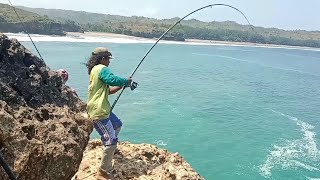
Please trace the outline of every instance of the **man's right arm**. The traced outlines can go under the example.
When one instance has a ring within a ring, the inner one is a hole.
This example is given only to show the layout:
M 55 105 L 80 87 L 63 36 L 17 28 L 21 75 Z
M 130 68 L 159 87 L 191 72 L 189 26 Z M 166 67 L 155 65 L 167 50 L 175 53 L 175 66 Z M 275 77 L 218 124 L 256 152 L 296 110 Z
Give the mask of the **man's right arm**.
M 132 82 L 129 81 L 132 81 L 131 78 L 128 78 L 128 79 L 120 77 L 115 75 L 106 67 L 104 67 L 103 69 L 102 67 L 101 73 L 100 71 L 99 77 L 102 81 L 111 86 L 126 86 Z

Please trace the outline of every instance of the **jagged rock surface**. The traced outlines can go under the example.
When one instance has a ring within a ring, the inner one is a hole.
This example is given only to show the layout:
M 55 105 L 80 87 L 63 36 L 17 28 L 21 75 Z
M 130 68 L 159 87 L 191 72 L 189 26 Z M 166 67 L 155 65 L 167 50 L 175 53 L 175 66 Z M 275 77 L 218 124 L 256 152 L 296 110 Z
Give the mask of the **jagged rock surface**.
M 123 142 L 118 145 L 118 151 L 115 155 L 114 161 L 115 179 L 124 180 L 132 179 L 133 180 L 202 180 L 204 179 L 196 172 L 193 169 L 178 153 L 171 153 L 165 150 L 149 144 L 131 144 L 127 142 Z M 73 180 L 96 180 L 95 176 L 100 164 L 103 147 L 100 140 L 91 140 L 86 150 L 78 172 L 74 177 Z
M 50 70 L 42 60 L 32 54 L 15 39 L 10 40 L 4 35 L 0 33 L 0 150 L 4 158 L 12 168 L 19 179 L 26 180 L 40 180 L 49 179 L 59 180 L 70 179 L 76 173 L 79 166 L 92 129 L 92 124 L 86 119 L 85 112 L 85 105 L 73 92 L 71 88 L 63 84 L 62 80 L 58 73 Z M 2 167 L 0 170 L 0 179 L 8 179 L 8 178 Z

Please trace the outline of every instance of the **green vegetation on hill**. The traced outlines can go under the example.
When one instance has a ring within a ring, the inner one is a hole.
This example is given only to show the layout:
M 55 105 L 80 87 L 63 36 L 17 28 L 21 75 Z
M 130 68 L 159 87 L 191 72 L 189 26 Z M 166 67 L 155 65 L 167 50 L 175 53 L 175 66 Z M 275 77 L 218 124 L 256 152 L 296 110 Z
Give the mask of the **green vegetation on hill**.
M 302 30 L 288 31 L 275 28 L 251 27 L 248 25 L 242 25 L 231 21 L 219 22 L 214 21 L 210 22 L 204 22 L 194 19 L 183 21 L 172 30 L 168 34 L 165 39 L 184 41 L 186 39 L 192 39 L 213 40 L 222 41 L 245 42 L 249 42 L 267 44 L 288 45 L 297 46 L 320 47 L 320 31 L 306 31 Z M 180 18 L 166 19 L 162 20 L 150 18 L 134 16 L 130 17 L 115 15 L 111 15 L 68 10 L 50 9 L 35 8 L 19 7 L 20 8 L 44 16 L 46 16 L 61 23 L 71 23 L 78 24 L 82 27 L 84 31 L 92 31 L 116 33 L 149 38 L 157 38 L 174 23 Z
M 27 31 L 30 33 L 42 34 L 55 35 L 64 35 L 64 31 L 81 32 L 81 27 L 74 22 L 70 21 L 66 21 L 62 23 L 51 19 L 47 16 L 42 16 L 38 14 L 17 8 L 16 10 Z M 0 31 L 5 32 L 11 32 L 15 33 L 24 31 L 23 27 L 18 17 L 11 6 L 4 4 L 0 4 Z

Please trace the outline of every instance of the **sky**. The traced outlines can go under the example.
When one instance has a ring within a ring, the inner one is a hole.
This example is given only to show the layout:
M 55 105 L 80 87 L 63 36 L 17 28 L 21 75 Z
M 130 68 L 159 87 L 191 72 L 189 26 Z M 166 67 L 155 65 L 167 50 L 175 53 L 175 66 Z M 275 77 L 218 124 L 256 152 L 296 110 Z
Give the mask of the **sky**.
M 320 17 L 320 11 L 318 11 L 320 4 L 320 0 L 307 0 L 303 1 L 299 0 L 222 0 L 218 1 L 208 0 L 11 0 L 13 5 L 18 5 L 37 8 L 59 9 L 76 10 L 116 15 L 133 16 L 132 15 L 150 17 L 160 19 L 178 17 L 182 17 L 192 11 L 203 6 L 216 3 L 225 3 L 234 6 L 243 12 L 254 26 L 273 27 L 289 30 L 320 30 L 320 25 L 319 21 Z M 189 17 L 205 21 L 227 21 L 225 20 L 235 21 L 241 24 L 247 24 L 244 18 L 237 12 L 230 8 L 217 6 L 199 12 Z M 8 4 L 8 0 L 0 0 L 0 3 L 4 3 Z

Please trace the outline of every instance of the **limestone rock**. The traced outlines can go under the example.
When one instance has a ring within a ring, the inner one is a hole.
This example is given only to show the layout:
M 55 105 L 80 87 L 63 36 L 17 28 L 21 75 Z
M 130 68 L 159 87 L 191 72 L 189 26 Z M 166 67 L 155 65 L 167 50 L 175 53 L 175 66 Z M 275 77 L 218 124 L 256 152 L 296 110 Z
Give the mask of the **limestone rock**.
M 124 180 L 130 179 L 135 180 L 203 180 L 204 178 L 199 175 L 178 153 L 171 153 L 165 150 L 149 144 L 131 144 L 127 142 L 121 142 L 118 146 L 118 150 L 115 154 L 114 163 L 115 175 L 115 179 Z M 100 164 L 103 146 L 99 140 L 91 140 L 86 150 L 78 172 L 73 178 L 73 180 L 96 180 L 95 176 Z
M 4 35 L 0 33 L 0 141 L 0 151 L 4 158 L 12 168 L 19 179 L 26 180 L 59 180 L 70 179 L 75 173 L 79 166 L 92 129 L 92 125 L 87 119 L 85 115 L 85 104 L 75 95 L 70 87 L 64 85 L 57 72 L 50 70 L 42 60 L 32 54 L 15 39 L 10 40 Z M 0 179 L 8 179 L 6 174 L 0 166 Z

